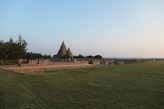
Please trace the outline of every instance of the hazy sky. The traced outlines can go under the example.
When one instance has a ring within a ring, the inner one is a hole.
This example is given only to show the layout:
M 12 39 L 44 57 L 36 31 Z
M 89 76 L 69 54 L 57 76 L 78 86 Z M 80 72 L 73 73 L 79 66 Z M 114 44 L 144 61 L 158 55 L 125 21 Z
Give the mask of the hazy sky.
M 36 52 L 40 52 L 44 54 L 49 54 L 53 55 L 57 52 L 63 40 L 65 41 L 66 46 L 71 48 L 73 54 L 78 55 L 76 54 L 91 55 L 100 54 L 106 57 L 164 57 L 164 0 L 0 0 L 0 40 L 8 40 L 11 36 L 15 41 L 20 33 L 28 43 L 28 51 Z

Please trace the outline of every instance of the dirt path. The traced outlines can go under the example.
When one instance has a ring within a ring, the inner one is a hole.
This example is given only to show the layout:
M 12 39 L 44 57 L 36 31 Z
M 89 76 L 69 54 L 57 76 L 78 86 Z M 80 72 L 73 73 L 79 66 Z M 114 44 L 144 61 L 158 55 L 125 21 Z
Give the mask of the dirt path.
M 91 67 L 94 65 L 86 64 L 73 64 L 69 65 L 50 65 L 36 66 L 37 65 L 33 66 L 24 66 L 20 67 L 16 66 L 2 66 L 1 68 L 6 70 L 22 73 L 28 73 L 37 72 L 46 71 L 50 71 L 55 70 L 53 71 L 58 70 L 69 69 L 82 68 Z

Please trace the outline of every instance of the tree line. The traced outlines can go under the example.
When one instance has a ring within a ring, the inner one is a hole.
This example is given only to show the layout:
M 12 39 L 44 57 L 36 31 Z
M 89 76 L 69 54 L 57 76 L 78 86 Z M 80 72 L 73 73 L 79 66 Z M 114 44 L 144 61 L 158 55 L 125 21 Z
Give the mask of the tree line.
M 52 57 L 49 55 L 43 55 L 40 53 L 27 52 L 27 43 L 19 34 L 18 39 L 17 41 L 13 41 L 13 40 L 11 37 L 9 41 L 3 42 L 5 41 L 0 41 L 0 60 L 17 60 L 18 58 L 31 59 L 42 58 L 46 59 L 50 59 Z
M 41 53 L 37 53 L 30 52 L 26 53 L 26 55 L 22 58 L 27 59 L 33 59 L 31 60 L 39 58 L 47 59 L 51 59 L 51 56 L 49 55 L 42 55 Z
M 91 55 L 87 56 L 84 56 L 80 54 L 78 56 L 74 56 L 74 58 L 87 59 L 100 59 L 104 58 L 100 55 L 94 55 L 96 56 Z

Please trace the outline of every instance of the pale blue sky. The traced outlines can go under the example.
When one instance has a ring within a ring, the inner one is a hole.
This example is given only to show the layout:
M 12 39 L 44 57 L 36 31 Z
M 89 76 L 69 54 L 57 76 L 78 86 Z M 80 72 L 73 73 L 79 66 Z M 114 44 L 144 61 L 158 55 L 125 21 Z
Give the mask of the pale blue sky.
M 164 57 L 164 0 L 0 0 L 0 40 L 9 40 L 10 36 L 11 37 L 16 40 L 20 33 L 24 39 L 28 42 L 28 51 L 36 52 L 40 52 L 44 54 L 55 54 L 58 50 L 62 41 L 64 40 L 66 45 L 71 48 L 73 54 L 78 55 L 78 54 L 89 55 L 101 54 L 105 57 Z

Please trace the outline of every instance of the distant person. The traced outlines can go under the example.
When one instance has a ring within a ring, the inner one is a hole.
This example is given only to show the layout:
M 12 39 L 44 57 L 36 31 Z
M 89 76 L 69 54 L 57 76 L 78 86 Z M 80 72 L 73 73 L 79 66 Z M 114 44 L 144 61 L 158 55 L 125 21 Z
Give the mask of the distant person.
M 30 64 L 31 63 L 29 58 L 28 60 L 27 58 L 27 64 Z
M 29 63 L 30 65 L 32 60 L 30 58 Z
M 73 62 L 75 63 L 77 60 L 78 59 L 74 59 Z
M 28 64 L 29 63 L 29 59 L 28 58 L 26 63 Z
M 21 57 L 20 59 L 19 57 L 18 62 L 19 68 L 21 65 Z
M 38 57 L 37 64 L 39 67 L 40 65 L 39 58 Z

